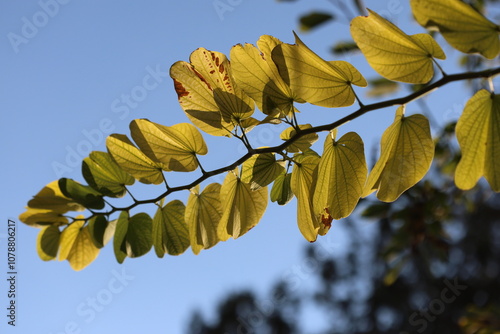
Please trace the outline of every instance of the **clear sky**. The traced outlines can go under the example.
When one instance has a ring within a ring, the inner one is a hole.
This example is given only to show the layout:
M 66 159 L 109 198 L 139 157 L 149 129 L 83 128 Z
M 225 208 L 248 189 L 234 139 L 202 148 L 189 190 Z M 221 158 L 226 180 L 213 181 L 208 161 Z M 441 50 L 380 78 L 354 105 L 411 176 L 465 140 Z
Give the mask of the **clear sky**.
M 291 4 L 268 0 L 146 1 L 0 0 L 0 86 L 2 165 L 0 249 L 0 333 L 162 333 L 174 334 L 183 333 L 192 310 L 213 310 L 217 301 L 229 292 L 251 287 L 264 296 L 270 283 L 278 279 L 292 279 L 305 285 L 310 274 L 301 257 L 305 242 L 296 226 L 295 201 L 283 208 L 271 203 L 260 224 L 242 238 L 225 242 L 194 257 L 190 249 L 181 256 L 158 259 L 153 251 L 138 259 L 126 259 L 122 266 L 116 262 L 110 245 L 104 248 L 95 262 L 81 272 L 74 272 L 67 262 L 42 262 L 36 254 L 37 229 L 28 227 L 17 220 L 28 200 L 46 184 L 63 176 L 82 181 L 80 163 L 90 150 L 105 151 L 104 138 L 111 133 L 129 134 L 128 123 L 135 118 L 145 118 L 166 125 L 189 121 L 178 104 L 168 70 L 176 60 L 188 60 L 189 54 L 198 47 L 227 53 L 235 43 L 254 42 L 263 34 L 270 34 L 286 42 L 293 42 L 292 30 L 297 30 L 298 16 L 313 9 L 334 9 L 329 1 L 301 1 Z M 6 226 L 9 219 L 16 222 L 17 317 L 15 328 L 7 325 L 7 271 Z M 319 54 L 330 60 L 329 47 L 336 41 L 350 39 L 347 19 L 342 18 L 310 34 L 301 34 L 303 41 Z M 386 109 L 347 124 L 340 133 L 357 129 L 365 141 L 368 154 L 386 126 L 392 122 L 394 109 Z M 233 162 L 241 150 L 241 144 L 229 145 L 206 134 L 210 157 L 205 160 L 210 169 Z M 406 24 L 411 21 L 407 1 L 365 1 L 371 9 L 389 14 L 394 21 Z M 355 107 L 335 110 L 299 106 L 304 121 L 310 116 L 313 124 L 331 122 Z M 280 133 L 267 126 L 253 130 L 249 136 L 255 146 L 271 146 Z M 337 222 L 328 236 L 316 244 L 327 252 L 342 252 L 342 234 Z M 455 118 L 466 97 L 451 93 L 438 121 Z M 139 186 L 134 193 L 140 198 L 150 198 L 163 191 L 160 186 Z M 367 78 L 375 76 L 359 55 L 350 59 Z M 421 28 L 411 24 L 409 32 L 422 32 Z M 169 199 L 186 199 L 185 192 Z M 184 175 L 172 181 L 181 183 L 186 179 Z M 142 209 L 154 215 L 152 207 Z

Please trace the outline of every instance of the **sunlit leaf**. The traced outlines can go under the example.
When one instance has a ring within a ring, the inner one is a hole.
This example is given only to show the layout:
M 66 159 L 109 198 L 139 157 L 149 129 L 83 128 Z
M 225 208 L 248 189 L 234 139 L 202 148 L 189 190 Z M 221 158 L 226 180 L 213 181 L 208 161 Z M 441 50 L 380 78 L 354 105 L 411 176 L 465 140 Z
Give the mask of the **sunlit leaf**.
M 163 207 L 159 207 L 153 219 L 153 228 L 152 232 L 155 251 L 157 256 L 161 258 L 163 257 L 165 253 L 172 255 L 179 255 L 185 252 L 190 244 L 188 228 L 184 218 L 185 212 L 185 206 L 180 200 L 175 200 L 170 202 Z
M 284 172 L 278 176 L 275 180 L 272 187 L 270 194 L 270 198 L 272 202 L 276 202 L 280 205 L 284 205 L 288 203 L 292 199 L 294 195 L 291 189 L 290 182 L 291 184 L 291 173 Z
M 312 154 L 297 154 L 293 159 L 297 162 L 294 165 L 291 178 L 291 188 L 297 199 L 297 220 L 299 229 L 303 236 L 310 242 L 315 241 L 320 230 L 320 223 L 318 218 L 314 213 L 312 200 L 314 184 L 314 173 L 315 173 L 320 160 L 319 156 Z
M 125 240 L 125 247 L 127 256 L 132 258 L 141 256 L 149 252 L 153 244 L 152 237 L 152 219 L 148 214 L 144 213 L 139 213 L 129 218 L 128 223 Z
M 238 168 L 228 173 L 221 187 L 220 197 L 222 208 L 222 216 L 218 228 L 218 236 L 220 240 L 225 241 L 231 236 L 235 239 L 243 235 L 256 225 L 262 217 L 266 209 L 268 197 L 267 187 L 263 187 L 257 190 L 252 191 L 249 184 L 242 181 L 237 175 Z
M 334 17 L 330 13 L 320 12 L 315 11 L 310 13 L 309 13 L 300 17 L 299 21 L 300 25 L 300 29 L 303 31 L 308 31 L 321 25 L 333 19 Z
M 125 185 L 133 185 L 135 181 L 133 177 L 127 173 L 116 164 L 107 152 L 94 151 L 90 153 L 89 157 L 85 158 L 82 163 L 82 174 L 88 184 L 94 189 L 104 195 L 112 197 L 122 197 L 126 192 Z
M 468 190 L 475 186 L 480 177 L 484 176 L 494 191 L 500 192 L 500 96 L 491 93 L 483 89 L 476 93 L 467 103 L 464 110 L 457 123 L 456 128 L 456 134 L 462 152 L 462 156 L 457 166 L 455 174 L 455 182 L 458 187 L 464 190 Z
M 314 143 L 319 139 L 317 133 L 312 133 L 303 136 L 289 145 L 286 149 L 289 152 L 294 153 L 303 152 L 309 149 L 312 145 Z M 289 127 L 283 131 L 280 135 L 280 139 L 286 141 L 295 135 L 297 131 L 294 127 Z M 302 124 L 304 125 L 299 125 L 299 129 L 302 130 L 308 129 L 313 126 L 310 124 Z
M 105 240 L 105 235 L 108 228 L 108 222 L 105 216 L 101 215 L 96 215 L 89 220 L 88 225 L 90 235 L 92 241 L 96 247 L 101 248 L 106 244 L 107 240 Z
M 98 192 L 92 188 L 88 186 L 83 185 L 71 179 L 65 178 L 61 178 L 58 183 L 61 191 L 65 196 L 70 198 L 87 208 L 94 209 L 103 209 L 105 205 L 102 194 Z
M 55 212 L 51 210 L 40 209 L 36 209 L 27 207 L 27 211 L 19 215 L 19 219 L 24 223 L 31 226 L 36 227 L 42 227 L 48 225 L 62 225 L 68 223 L 68 218 L 64 217 L 62 213 Z
M 82 211 L 85 209 L 82 205 L 67 197 L 61 192 L 58 181 L 53 181 L 40 190 L 28 203 L 28 207 L 35 209 L 40 209 L 49 210 L 58 213 L 64 213 L 68 211 Z
M 377 198 L 384 202 L 390 202 L 394 201 L 405 191 L 420 181 L 427 172 L 430 167 L 434 154 L 434 144 L 430 133 L 429 122 L 425 116 L 418 114 L 407 117 L 404 116 L 404 106 L 400 106 L 397 110 L 393 124 L 387 128 L 382 137 L 381 142 L 381 153 L 379 159 L 371 171 L 364 189 L 362 197 L 365 197 L 377 189 Z
M 107 137 L 106 144 L 107 148 L 113 159 L 122 169 L 143 183 L 150 184 L 148 183 L 159 184 L 163 182 L 163 175 L 162 171 L 164 167 L 161 163 L 153 161 L 137 148 L 133 144 L 125 135 L 117 134 L 113 134 Z
M 99 253 L 99 249 L 92 242 L 88 228 L 88 225 L 80 230 L 67 256 L 68 261 L 73 270 L 78 271 L 82 270 L 86 267 L 96 259 Z
M 355 132 L 349 132 L 336 141 L 336 130 L 327 136 L 325 140 L 323 154 L 319 164 L 316 185 L 313 196 L 313 201 L 314 211 L 317 216 L 320 215 L 324 221 L 331 221 L 330 218 L 339 219 L 349 216 L 356 206 L 362 193 L 367 176 L 367 168 L 364 153 L 364 145 L 362 139 Z
M 40 230 L 37 239 L 37 252 L 39 256 L 43 261 L 47 261 L 55 259 L 57 255 L 59 247 L 59 242 L 61 233 L 57 225 L 50 225 Z
M 276 179 L 284 170 L 284 161 L 276 161 L 275 155 L 272 153 L 265 153 L 263 154 L 258 154 L 253 156 L 245 162 L 242 166 L 241 180 L 246 183 L 250 183 L 250 189 L 255 190 L 268 185 Z
M 469 5 L 462 1 L 456 0 L 411 0 L 410 3 L 413 13 L 418 23 L 427 28 L 439 30 L 448 43 L 461 52 L 470 53 L 479 53 L 488 59 L 492 59 L 496 57 L 500 50 L 499 34 L 500 30 L 499 26 L 490 21 Z
M 65 228 L 62 232 L 60 236 L 59 256 L 58 257 L 59 261 L 63 261 L 67 259 L 76 240 L 85 223 L 84 219 L 76 220 Z M 82 216 L 78 216 L 77 218 L 82 218 Z
M 218 225 L 222 214 L 221 210 L 220 193 L 221 185 L 217 183 L 212 183 L 207 186 L 200 195 L 199 191 L 200 189 L 199 185 L 191 189 L 186 208 L 185 215 L 185 219 L 188 226 L 190 242 L 193 253 L 197 254 L 203 249 L 211 248 L 219 242 L 217 231 Z
M 257 106 L 264 114 L 268 115 L 275 114 L 281 117 L 288 115 L 292 112 L 294 97 L 292 92 L 288 86 L 280 76 L 277 68 L 271 58 L 271 50 L 282 42 L 272 36 L 262 35 L 257 43 L 259 49 L 250 44 L 240 45 L 236 45 L 232 48 L 230 53 L 232 70 L 235 81 L 255 102 Z
M 295 33 L 296 44 L 294 45 L 283 43 L 275 47 L 272 52 L 272 58 L 278 67 L 280 74 L 284 80 L 291 88 L 293 93 L 308 102 L 317 105 L 327 107 L 338 107 L 349 106 L 353 104 L 355 100 L 355 95 L 351 85 L 352 84 L 363 87 L 367 85 L 366 81 L 361 74 L 353 66 L 346 62 L 342 61 L 325 61 L 306 46 Z
M 203 138 L 199 131 L 192 125 L 188 123 L 181 123 L 171 126 L 166 126 L 151 122 L 144 119 L 138 119 L 131 122 L 130 127 L 132 137 L 142 151 L 152 159 L 160 162 L 169 170 L 186 172 L 195 170 L 198 166 L 198 161 L 195 154 L 204 155 L 207 153 L 207 147 Z
M 387 79 L 409 83 L 426 83 L 431 80 L 434 74 L 433 62 L 432 58 L 445 59 L 445 55 L 441 48 L 430 35 L 426 34 L 407 35 L 396 26 L 379 15 L 375 12 L 369 10 L 370 15 L 366 17 L 356 17 L 351 22 L 351 34 L 354 40 L 363 53 L 371 67 L 381 75 Z
M 125 247 L 125 243 L 128 227 L 129 219 L 129 215 L 128 211 L 122 211 L 120 214 L 118 219 L 116 223 L 114 236 L 113 241 L 113 246 L 115 257 L 120 265 L 124 261 L 127 256 Z

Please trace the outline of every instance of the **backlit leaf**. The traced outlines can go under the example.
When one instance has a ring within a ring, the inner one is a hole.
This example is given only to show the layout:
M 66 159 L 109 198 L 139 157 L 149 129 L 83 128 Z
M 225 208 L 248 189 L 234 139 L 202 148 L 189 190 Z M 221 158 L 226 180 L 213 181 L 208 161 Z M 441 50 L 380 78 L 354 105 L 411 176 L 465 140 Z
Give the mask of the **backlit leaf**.
M 312 200 L 314 184 L 314 173 L 315 173 L 320 160 L 319 156 L 312 154 L 298 154 L 293 158 L 296 162 L 294 165 L 291 178 L 291 188 L 297 199 L 297 220 L 299 229 L 303 236 L 310 242 L 315 241 L 320 230 L 320 223 L 318 218 L 314 213 Z
M 255 190 L 268 185 L 276 179 L 284 170 L 284 161 L 276 161 L 275 155 L 272 153 L 256 154 L 242 164 L 241 180 L 246 183 L 250 183 L 251 190 Z
M 39 256 L 43 261 L 47 261 L 55 259 L 57 255 L 59 247 L 59 241 L 61 233 L 58 226 L 54 225 L 50 225 L 40 230 L 37 239 L 37 252 Z
M 280 74 L 285 82 L 291 87 L 293 93 L 307 102 L 317 105 L 327 107 L 341 107 L 353 105 L 355 97 L 351 84 L 363 87 L 367 85 L 366 81 L 360 73 L 351 65 L 343 61 L 325 61 L 306 46 L 295 33 L 296 44 L 292 45 L 284 43 L 280 44 L 273 49 L 272 54 L 272 58 L 278 67 Z
M 129 215 L 128 211 L 122 211 L 119 216 L 116 223 L 114 236 L 113 241 L 113 246 L 115 257 L 120 265 L 124 261 L 127 256 L 126 252 L 125 243 L 128 227 L 129 219 Z
M 500 50 L 499 34 L 500 30 L 499 26 L 490 21 L 465 2 L 457 0 L 411 0 L 410 3 L 413 13 L 418 23 L 427 28 L 439 30 L 448 43 L 458 50 L 465 53 L 479 53 L 488 59 L 492 59 L 496 57 Z
M 58 183 L 61 191 L 65 196 L 70 198 L 87 208 L 94 209 L 103 209 L 105 205 L 102 194 L 98 192 L 92 188 L 88 186 L 83 185 L 71 179 L 65 178 L 61 178 Z
M 67 197 L 61 192 L 58 181 L 53 181 L 40 190 L 28 203 L 28 207 L 35 209 L 40 209 L 49 210 L 58 213 L 64 213 L 68 211 L 82 211 L 85 209 L 82 205 Z
M 80 230 L 68 254 L 67 259 L 71 267 L 76 271 L 80 271 L 86 267 L 96 259 L 99 253 L 99 249 L 92 242 L 88 228 L 87 226 Z
M 85 158 L 82 163 L 82 174 L 88 184 L 94 189 L 104 195 L 112 197 L 122 197 L 126 192 L 125 185 L 133 185 L 135 181 L 133 177 L 127 173 L 116 164 L 107 152 L 94 151 L 90 153 L 89 157 Z
M 106 230 L 108 227 L 108 222 L 105 217 L 106 216 L 100 215 L 96 215 L 89 220 L 88 225 L 90 235 L 92 241 L 96 247 L 101 248 L 106 244 L 105 236 Z
M 161 163 L 153 161 L 137 148 L 133 144 L 125 135 L 117 134 L 112 134 L 106 138 L 106 145 L 109 152 L 117 164 L 125 171 L 141 182 L 147 184 L 151 183 L 155 184 L 159 184 L 163 182 L 163 175 L 162 171 L 164 167 Z
M 381 75 L 386 78 L 392 80 L 415 84 L 420 83 L 426 83 L 431 80 L 434 74 L 433 62 L 432 58 L 445 59 L 445 55 L 441 48 L 430 35 L 426 34 L 407 35 L 396 26 L 379 15 L 375 12 L 369 10 L 369 16 L 363 17 L 356 17 L 351 22 L 351 35 L 366 58 L 371 67 Z
M 219 240 L 217 233 L 217 229 L 221 216 L 221 210 L 220 193 L 221 185 L 217 183 L 212 183 L 207 186 L 200 195 L 199 190 L 199 185 L 193 188 L 190 193 L 187 203 L 185 214 L 185 219 L 188 226 L 190 242 L 193 253 L 198 254 L 201 250 L 210 248 L 217 244 Z
M 312 145 L 314 143 L 319 139 L 317 133 L 312 133 L 303 136 L 289 145 L 286 149 L 289 152 L 294 153 L 303 152 L 309 149 Z M 289 127 L 283 131 L 280 135 L 280 139 L 286 141 L 295 135 L 297 131 L 294 127 Z M 308 129 L 313 126 L 310 124 L 302 124 L 304 125 L 299 125 L 299 129 L 302 130 Z
M 171 255 L 179 255 L 185 252 L 190 244 L 188 228 L 184 218 L 185 212 L 185 206 L 180 200 L 173 200 L 163 207 L 159 207 L 153 219 L 153 228 L 152 232 L 155 251 L 158 257 L 162 258 L 166 252 Z
M 240 45 L 235 45 L 231 50 L 230 55 L 233 75 L 236 83 L 254 100 L 258 108 L 266 115 L 276 114 L 282 117 L 290 114 L 293 110 L 293 105 L 294 97 L 290 88 L 283 80 L 279 74 L 278 69 L 271 58 L 272 49 L 282 43 L 277 39 L 268 35 L 262 35 L 257 43 L 258 49 L 254 46 L 250 44 Z
M 151 122 L 144 119 L 139 119 L 131 122 L 130 127 L 132 137 L 139 147 L 144 153 L 149 152 L 148 156 L 153 160 L 158 161 L 170 170 L 186 172 L 195 170 L 198 166 L 196 154 L 203 155 L 207 153 L 207 147 L 203 138 L 199 131 L 192 125 L 188 123 L 180 123 L 173 126 L 166 126 Z
M 276 202 L 280 205 L 284 205 L 288 203 L 292 199 L 294 195 L 291 189 L 290 182 L 291 184 L 291 173 L 284 172 L 278 176 L 275 180 L 272 187 L 270 194 L 270 198 L 272 202 Z
M 62 213 L 55 212 L 51 210 L 40 209 L 36 209 L 27 207 L 27 211 L 19 215 L 19 219 L 24 223 L 31 226 L 36 227 L 42 227 L 48 225 L 62 225 L 68 223 L 68 218 L 64 217 Z
M 390 202 L 394 201 L 405 191 L 420 181 L 427 172 L 430 167 L 434 154 L 434 144 L 430 133 L 429 122 L 425 116 L 418 114 L 407 117 L 404 116 L 404 106 L 400 106 L 397 110 L 393 124 L 386 129 L 381 140 L 381 154 L 379 159 L 371 171 L 364 189 L 362 197 L 365 197 L 377 189 L 377 198 L 384 202 Z
M 252 191 L 249 184 L 243 182 L 237 175 L 238 169 L 228 173 L 221 187 L 220 197 L 222 208 L 222 216 L 218 228 L 218 236 L 220 240 L 225 241 L 231 236 L 235 239 L 243 235 L 256 225 L 262 217 L 266 209 L 268 198 L 267 187 L 263 187 L 257 190 Z
M 152 219 L 148 214 L 144 213 L 139 213 L 129 218 L 128 223 L 125 240 L 125 247 L 127 256 L 132 258 L 139 257 L 149 252 L 153 244 L 152 239 Z
M 328 13 L 314 11 L 305 15 L 301 16 L 299 20 L 300 24 L 300 29 L 303 31 L 307 31 L 311 29 L 319 26 L 333 19 L 332 15 Z
M 484 176 L 494 191 L 500 192 L 500 96 L 492 94 L 484 89 L 476 93 L 467 103 L 464 110 L 457 123 L 456 128 L 456 134 L 462 152 L 462 156 L 457 166 L 455 174 L 455 183 L 460 189 L 467 190 L 475 186 L 480 177 Z
M 74 244 L 76 239 L 85 223 L 85 220 L 79 219 L 81 220 L 76 220 L 71 224 L 66 227 L 62 232 L 60 236 L 60 241 L 59 258 L 58 256 L 59 261 L 63 261 L 67 259 L 70 252 Z M 82 216 L 79 216 L 76 218 L 82 218 Z
M 319 164 L 316 185 L 313 197 L 313 201 L 314 211 L 316 215 L 320 215 L 323 221 L 331 221 L 330 218 L 339 219 L 349 216 L 356 206 L 362 193 L 367 176 L 367 168 L 364 153 L 364 145 L 362 139 L 355 132 L 349 132 L 336 141 L 336 130 L 327 136 L 325 140 L 323 154 Z

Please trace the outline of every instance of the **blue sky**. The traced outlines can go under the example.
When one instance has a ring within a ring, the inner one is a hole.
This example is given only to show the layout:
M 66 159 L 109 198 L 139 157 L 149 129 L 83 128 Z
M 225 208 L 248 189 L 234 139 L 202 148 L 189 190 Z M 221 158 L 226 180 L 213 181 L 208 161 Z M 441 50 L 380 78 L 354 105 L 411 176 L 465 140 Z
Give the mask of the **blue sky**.
M 153 251 L 139 259 L 127 259 L 121 266 L 116 262 L 111 247 L 105 247 L 95 262 L 81 272 L 74 272 L 66 262 L 43 262 L 37 257 L 35 245 L 38 229 L 25 226 L 17 219 L 28 200 L 46 184 L 63 176 L 81 180 L 80 162 L 90 150 L 105 150 L 104 139 L 110 133 L 128 134 L 128 123 L 135 118 L 145 118 L 166 125 L 189 121 L 178 104 L 168 70 L 176 60 L 188 60 L 189 54 L 198 47 L 227 53 L 235 43 L 254 42 L 263 34 L 269 34 L 291 43 L 299 15 L 313 9 L 333 9 L 330 1 L 299 1 L 293 5 L 269 0 L 150 1 L 146 2 L 51 0 L 13 2 L 2 0 L 0 4 L 1 65 L 0 90 L 1 119 L 0 132 L 3 153 L 1 219 L 4 227 L 9 219 L 17 222 L 17 320 L 15 329 L 7 325 L 5 315 L 0 312 L 0 333 L 128 333 L 145 332 L 182 333 L 193 310 L 200 309 L 209 315 L 218 300 L 229 292 L 251 287 L 263 295 L 271 283 L 278 279 L 292 279 L 302 288 L 311 274 L 301 256 L 303 247 L 307 244 L 296 227 L 295 201 L 283 208 L 271 203 L 260 224 L 242 238 L 222 243 L 195 257 L 190 250 L 180 256 L 157 259 Z M 379 111 L 343 126 L 341 133 L 356 129 L 364 138 L 368 156 L 375 141 L 392 121 L 394 108 Z M 328 25 L 310 34 L 301 34 L 302 40 L 321 56 L 332 59 L 327 49 L 336 41 L 350 39 L 347 21 L 341 17 L 336 23 Z M 210 151 L 206 163 L 210 169 L 232 162 L 242 150 L 241 144 L 204 135 Z M 408 26 L 408 33 L 422 32 L 421 28 L 411 23 L 407 1 L 366 1 L 367 6 L 390 15 L 393 20 Z M 356 107 L 337 110 L 298 106 L 303 112 L 300 117 L 317 125 L 337 119 Z M 466 97 L 447 87 L 442 93 L 448 97 L 442 104 L 439 122 L 455 118 Z M 327 252 L 342 252 L 342 230 L 338 222 L 328 235 L 316 244 Z M 255 146 L 271 146 L 280 133 L 269 127 L 253 130 L 249 136 Z M 7 277 L 6 227 L 0 229 L 0 278 Z M 140 198 L 151 198 L 162 192 L 161 187 L 139 186 L 132 191 Z M 375 76 L 359 55 L 348 59 L 368 78 Z M 5 312 L 7 286 L 0 284 L 0 308 Z M 183 175 L 172 179 L 180 184 L 189 177 Z M 169 199 L 185 199 L 187 194 L 183 193 Z M 152 206 L 142 209 L 152 214 Z M 418 110 L 413 104 L 410 113 Z

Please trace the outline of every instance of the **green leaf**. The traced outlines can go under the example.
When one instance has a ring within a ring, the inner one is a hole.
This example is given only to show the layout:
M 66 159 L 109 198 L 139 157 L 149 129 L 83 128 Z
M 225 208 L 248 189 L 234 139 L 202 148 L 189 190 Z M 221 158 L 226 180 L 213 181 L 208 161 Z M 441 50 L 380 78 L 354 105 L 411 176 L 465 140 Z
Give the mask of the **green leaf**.
M 103 248 L 106 243 L 105 237 L 106 231 L 108 227 L 108 222 L 104 215 L 96 215 L 89 220 L 88 225 L 90 235 L 92 241 L 97 248 Z
M 286 149 L 289 152 L 294 153 L 303 152 L 309 149 L 312 145 L 314 143 L 319 139 L 317 133 L 312 133 L 303 136 L 289 145 Z M 280 135 L 280 139 L 286 141 L 290 139 L 291 137 L 295 136 L 297 131 L 294 127 L 289 127 L 283 131 Z M 303 130 L 311 128 L 313 126 L 310 124 L 304 124 L 298 126 L 300 130 Z
M 113 134 L 107 137 L 106 144 L 107 148 L 113 159 L 122 169 L 143 183 L 150 184 L 150 183 L 159 184 L 164 181 L 162 171 L 165 167 L 160 163 L 152 160 L 137 148 L 133 144 L 125 135 L 117 134 Z
M 178 96 L 179 103 L 182 108 L 191 121 L 195 125 L 203 131 L 214 136 L 230 136 L 232 131 L 236 125 L 228 115 L 222 115 L 214 98 L 213 89 L 209 83 L 204 79 L 200 73 L 195 70 L 191 64 L 183 61 L 178 61 L 171 66 L 170 71 L 170 75 L 174 82 L 174 86 Z
M 256 154 L 246 161 L 242 166 L 241 180 L 246 183 L 250 183 L 250 190 L 256 190 L 266 186 L 272 182 L 285 170 L 283 161 L 276 161 L 274 153 L 265 153 L 263 154 Z
M 59 261 L 63 261 L 67 259 L 72 248 L 79 234 L 85 223 L 85 220 L 75 220 L 72 224 L 68 225 L 62 232 L 60 238 Z M 77 218 L 82 218 L 82 216 L 78 216 Z
M 139 119 L 131 122 L 130 127 L 132 137 L 142 151 L 153 160 L 161 162 L 168 170 L 187 172 L 196 170 L 198 167 L 198 162 L 196 154 L 205 155 L 208 151 L 204 140 L 200 132 L 192 125 L 188 123 L 180 123 L 169 127 L 154 123 L 144 119 Z
M 434 154 L 434 144 L 430 133 L 429 122 L 425 116 L 418 114 L 407 117 L 404 116 L 404 106 L 397 108 L 395 119 L 393 123 L 384 133 L 381 140 L 381 154 L 379 159 L 371 171 L 364 189 L 362 197 L 365 197 L 377 189 L 377 198 L 384 202 L 390 202 L 394 201 L 405 191 L 414 185 L 424 177 L 430 167 Z
M 185 219 L 188 226 L 190 242 L 193 253 L 197 254 L 203 249 L 211 248 L 219 242 L 217 231 L 218 225 L 222 214 L 221 210 L 220 193 L 221 185 L 217 183 L 212 183 L 207 186 L 200 195 L 199 190 L 199 185 L 191 189 L 186 208 L 185 215 Z
M 339 219 L 349 216 L 356 206 L 363 191 L 367 175 L 367 169 L 364 152 L 364 145 L 362 140 L 359 135 L 353 132 L 349 132 L 336 141 L 336 131 L 332 131 L 325 139 L 323 155 L 321 158 L 318 168 L 316 187 L 314 191 L 313 200 L 314 213 L 321 216 L 324 221 L 331 221 L 330 218 Z
M 292 199 L 294 195 L 291 189 L 290 182 L 291 184 L 291 173 L 284 172 L 278 176 L 275 180 L 271 189 L 270 198 L 272 202 L 276 202 L 280 205 L 284 205 L 288 203 Z
M 419 24 L 427 28 L 439 30 L 448 43 L 459 51 L 466 53 L 479 53 L 490 60 L 494 58 L 500 53 L 500 44 L 498 34 L 500 30 L 499 26 L 490 21 L 469 5 L 462 1 L 454 0 L 410 0 L 410 4 L 415 18 Z
M 47 261 L 55 259 L 57 255 L 59 247 L 59 242 L 61 233 L 57 225 L 51 225 L 43 228 L 39 233 L 37 239 L 37 252 L 39 256 L 43 261 Z
M 313 12 L 307 14 L 300 17 L 299 21 L 300 23 L 300 29 L 303 31 L 308 31 L 321 25 L 333 19 L 334 17 L 330 14 L 329 13 L 313 11 Z
M 115 256 L 117 260 L 121 265 L 127 256 L 125 246 L 125 242 L 128 228 L 129 220 L 129 215 L 128 211 L 122 211 L 120 214 L 118 219 L 116 223 L 114 236 L 113 241 L 113 247 Z
M 457 123 L 456 128 L 456 134 L 462 152 L 462 156 L 457 166 L 455 173 L 455 182 L 458 188 L 465 190 L 470 189 L 475 186 L 479 178 L 484 175 L 491 187 L 496 192 L 500 192 L 500 96 L 491 93 L 483 89 L 477 92 L 467 103 L 464 110 Z
M 59 187 L 64 196 L 68 197 L 87 208 L 94 209 L 103 209 L 105 205 L 102 194 L 98 192 L 92 188 L 88 186 L 83 185 L 71 179 L 65 178 L 60 178 L 59 181 Z
M 173 200 L 163 207 L 159 207 L 153 219 L 153 228 L 152 232 L 153 238 L 153 242 L 156 254 L 161 259 L 166 252 L 170 255 L 180 255 L 189 247 L 190 243 L 188 228 L 184 218 L 185 212 L 185 206 L 180 200 Z
M 19 219 L 24 223 L 31 226 L 36 227 L 42 227 L 46 225 L 63 225 L 68 223 L 68 219 L 61 214 L 50 210 L 39 209 L 35 209 L 27 207 L 27 211 L 19 215 Z
M 257 190 L 252 191 L 249 184 L 242 182 L 237 175 L 238 168 L 228 173 L 221 187 L 220 196 L 222 207 L 222 216 L 218 228 L 218 236 L 220 240 L 225 241 L 231 236 L 235 239 L 243 235 L 256 225 L 262 217 L 265 212 L 267 205 L 267 187 L 263 187 Z
M 351 85 L 352 84 L 363 87 L 367 85 L 366 81 L 361 74 L 351 65 L 343 61 L 326 61 L 321 58 L 311 50 L 294 33 L 296 41 L 295 45 L 283 43 L 275 47 L 272 52 L 272 58 L 278 67 L 280 74 L 284 80 L 290 87 L 295 95 L 310 103 L 321 106 L 328 107 L 340 107 L 349 106 L 353 104 L 355 100 L 355 95 Z
M 128 223 L 126 234 L 125 243 L 125 247 L 127 256 L 132 258 L 139 257 L 149 252 L 153 244 L 152 237 L 152 219 L 148 214 L 144 213 L 139 213 L 129 218 Z
M 381 75 L 386 78 L 392 80 L 415 84 L 420 83 L 426 83 L 430 81 L 434 74 L 433 62 L 432 58 L 445 59 L 445 55 L 440 47 L 431 36 L 427 34 L 407 35 L 396 26 L 379 15 L 375 12 L 368 10 L 370 15 L 366 17 L 356 17 L 351 22 L 351 35 L 366 58 L 371 67 Z
M 294 158 L 295 163 L 293 169 L 291 179 L 291 188 L 297 199 L 297 218 L 299 230 L 308 242 L 313 242 L 315 241 L 320 230 L 319 216 L 318 218 L 314 213 L 312 201 L 314 182 L 314 173 L 315 173 L 320 160 L 319 156 L 311 154 L 297 154 Z
M 78 271 L 82 270 L 86 267 L 96 259 L 99 253 L 99 249 L 94 245 L 91 239 L 90 233 L 87 226 L 80 230 L 68 254 L 67 259 L 71 266 L 73 270 Z
M 94 189 L 104 195 L 112 197 L 121 197 L 125 195 L 126 191 L 125 185 L 133 185 L 135 181 L 133 177 L 127 173 L 116 164 L 107 152 L 94 151 L 90 153 L 89 157 L 85 158 L 82 163 L 82 174 L 88 184 Z
M 82 205 L 67 197 L 61 192 L 58 181 L 53 181 L 40 190 L 28 203 L 28 208 L 49 210 L 58 213 L 64 213 L 68 211 L 82 211 L 85 209 Z
M 244 92 L 254 100 L 257 106 L 264 114 L 269 115 L 275 114 L 281 117 L 292 114 L 293 108 L 293 102 L 296 98 L 289 87 L 283 80 L 279 74 L 278 69 L 271 58 L 271 53 L 274 48 L 282 42 L 272 36 L 266 35 L 262 35 L 257 43 L 259 49 L 250 44 L 240 45 L 235 45 L 231 50 L 230 54 L 233 76 L 238 86 L 242 88 Z

